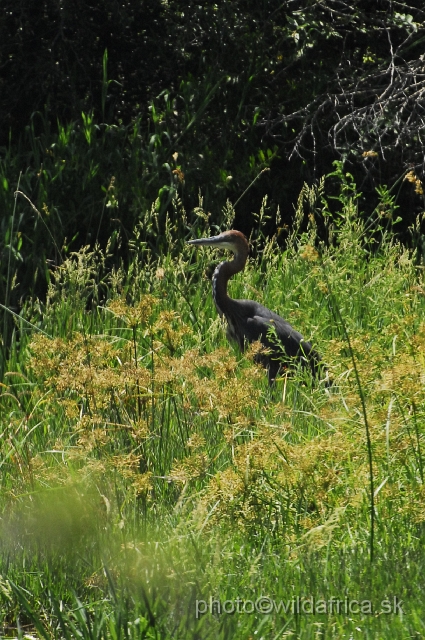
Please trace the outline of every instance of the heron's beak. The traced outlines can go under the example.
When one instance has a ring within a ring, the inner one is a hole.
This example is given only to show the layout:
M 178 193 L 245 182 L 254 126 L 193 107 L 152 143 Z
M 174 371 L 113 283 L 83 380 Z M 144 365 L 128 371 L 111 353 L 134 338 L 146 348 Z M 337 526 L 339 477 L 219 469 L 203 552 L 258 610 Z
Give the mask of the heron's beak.
M 212 246 L 226 249 L 230 249 L 229 242 L 224 241 L 222 237 L 220 236 L 215 236 L 208 238 L 203 238 L 187 241 L 187 244 L 198 246 Z
M 187 241 L 187 244 L 193 245 L 204 246 L 210 246 L 216 244 L 218 239 L 218 236 L 213 236 L 215 237 L 208 238 L 192 239 L 194 240 Z

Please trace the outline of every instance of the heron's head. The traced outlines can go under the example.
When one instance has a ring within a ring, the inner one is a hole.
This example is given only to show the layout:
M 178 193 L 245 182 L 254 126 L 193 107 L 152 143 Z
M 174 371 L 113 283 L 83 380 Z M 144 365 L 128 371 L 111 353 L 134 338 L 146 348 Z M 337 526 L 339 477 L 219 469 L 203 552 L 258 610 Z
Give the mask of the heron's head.
M 201 238 L 188 241 L 188 244 L 199 246 L 209 246 L 232 251 L 235 255 L 248 253 L 248 242 L 244 234 L 236 230 L 231 230 L 220 233 L 219 235 L 208 238 Z

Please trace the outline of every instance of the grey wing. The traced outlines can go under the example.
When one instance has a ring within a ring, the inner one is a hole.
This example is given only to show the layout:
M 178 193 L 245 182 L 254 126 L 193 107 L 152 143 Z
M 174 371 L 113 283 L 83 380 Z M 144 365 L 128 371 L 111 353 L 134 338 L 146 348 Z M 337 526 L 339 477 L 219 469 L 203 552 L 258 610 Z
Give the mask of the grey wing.
M 283 356 L 285 354 L 290 357 L 295 357 L 301 354 L 306 350 L 308 352 L 312 347 L 304 341 L 300 333 L 295 330 L 292 326 L 281 318 L 277 320 L 270 318 L 266 318 L 256 315 L 246 321 L 246 337 L 250 342 L 260 340 L 262 344 L 273 351 L 274 355 L 279 355 L 279 350 Z

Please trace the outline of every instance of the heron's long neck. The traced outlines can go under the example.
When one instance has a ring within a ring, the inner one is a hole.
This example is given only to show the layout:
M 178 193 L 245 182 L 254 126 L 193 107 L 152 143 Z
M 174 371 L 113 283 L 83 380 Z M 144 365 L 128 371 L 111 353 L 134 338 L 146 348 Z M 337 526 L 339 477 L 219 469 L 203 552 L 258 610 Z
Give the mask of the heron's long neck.
M 227 293 L 227 285 L 230 278 L 231 277 L 242 270 L 246 263 L 248 252 L 238 252 L 232 261 L 226 261 L 219 264 L 214 271 L 212 279 L 212 288 L 214 301 L 218 310 L 221 315 L 225 314 L 230 299 Z

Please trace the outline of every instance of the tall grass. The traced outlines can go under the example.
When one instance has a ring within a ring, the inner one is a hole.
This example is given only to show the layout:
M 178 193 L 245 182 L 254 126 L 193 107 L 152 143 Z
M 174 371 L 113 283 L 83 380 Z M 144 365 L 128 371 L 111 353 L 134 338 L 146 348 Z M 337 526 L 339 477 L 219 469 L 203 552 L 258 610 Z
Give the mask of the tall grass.
M 253 235 L 254 257 L 230 285 L 233 297 L 256 299 L 281 313 L 316 345 L 328 366 L 334 383 L 330 389 L 298 371 L 269 388 L 264 372 L 253 363 L 255 347 L 242 356 L 226 344 L 222 324 L 213 307 L 208 277 L 210 253 L 185 246 L 167 221 L 163 254 L 156 260 L 135 231 L 130 269 L 108 269 L 107 251 L 85 249 L 70 255 L 52 275 L 46 302 L 29 305 L 12 347 L 2 390 L 1 489 L 3 507 L 0 578 L 1 619 L 5 636 L 57 638 L 322 638 L 403 638 L 423 635 L 423 471 L 425 334 L 422 271 L 411 252 L 399 244 L 391 230 L 363 221 L 351 191 L 342 188 L 338 218 L 332 222 L 323 184 L 301 193 L 292 232 L 282 253 L 275 238 L 264 238 L 261 225 L 268 218 L 267 201 L 258 215 L 259 227 Z M 213 233 L 201 205 L 196 212 L 201 234 Z M 225 226 L 231 227 L 231 207 L 224 212 Z

